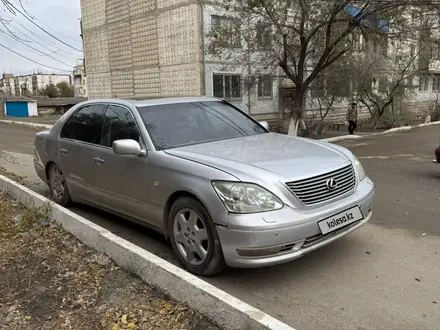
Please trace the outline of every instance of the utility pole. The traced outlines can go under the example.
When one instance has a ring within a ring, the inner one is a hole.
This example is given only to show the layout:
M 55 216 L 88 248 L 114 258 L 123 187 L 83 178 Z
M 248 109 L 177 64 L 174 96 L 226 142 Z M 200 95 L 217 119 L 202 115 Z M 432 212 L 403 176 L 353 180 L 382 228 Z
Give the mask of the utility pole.
M 2 97 L 2 103 L 1 112 L 0 116 L 6 115 L 5 111 L 4 96 L 4 92 L 3 88 L 1 89 L 0 90 Z

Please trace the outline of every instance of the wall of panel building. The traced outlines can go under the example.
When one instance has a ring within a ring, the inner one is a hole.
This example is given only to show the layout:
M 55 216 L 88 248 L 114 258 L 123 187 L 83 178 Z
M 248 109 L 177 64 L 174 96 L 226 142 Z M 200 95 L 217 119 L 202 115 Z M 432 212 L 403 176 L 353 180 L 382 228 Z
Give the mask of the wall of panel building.
M 173 95 L 203 95 L 203 65 L 201 8 L 195 1 L 177 0 L 81 0 L 82 11 L 83 31 L 89 98 L 146 96 Z

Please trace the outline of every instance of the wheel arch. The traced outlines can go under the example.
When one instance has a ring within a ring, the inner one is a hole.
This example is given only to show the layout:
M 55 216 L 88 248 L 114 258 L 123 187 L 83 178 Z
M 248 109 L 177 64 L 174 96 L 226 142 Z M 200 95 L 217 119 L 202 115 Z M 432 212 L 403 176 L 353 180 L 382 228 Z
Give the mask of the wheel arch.
M 48 161 L 45 166 L 45 175 L 46 177 L 48 183 L 49 181 L 49 171 L 52 165 L 56 165 L 56 163 L 52 161 Z
M 197 200 L 201 203 L 206 207 L 202 200 L 196 195 L 195 194 L 188 191 L 183 190 L 179 190 L 174 192 L 169 196 L 164 207 L 163 216 L 164 232 L 166 239 L 169 240 L 168 224 L 169 220 L 169 216 L 171 209 L 172 205 L 176 202 L 175 201 L 182 197 L 189 197 L 193 198 Z

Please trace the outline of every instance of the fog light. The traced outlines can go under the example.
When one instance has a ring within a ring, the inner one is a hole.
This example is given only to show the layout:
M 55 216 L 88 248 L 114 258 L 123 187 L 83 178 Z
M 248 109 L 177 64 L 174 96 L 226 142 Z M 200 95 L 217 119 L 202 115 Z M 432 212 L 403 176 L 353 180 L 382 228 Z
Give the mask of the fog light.
M 246 250 L 242 249 L 238 249 L 236 250 L 238 254 L 239 255 L 243 257 L 261 257 L 275 255 L 279 253 L 281 248 L 282 247 L 275 247 L 271 248 L 255 249 L 251 250 L 247 249 Z

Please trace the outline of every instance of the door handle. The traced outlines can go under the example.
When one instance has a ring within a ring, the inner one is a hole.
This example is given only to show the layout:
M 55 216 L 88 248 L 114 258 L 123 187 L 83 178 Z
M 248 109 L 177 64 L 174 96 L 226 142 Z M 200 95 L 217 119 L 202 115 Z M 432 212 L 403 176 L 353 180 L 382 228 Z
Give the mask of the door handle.
M 102 157 L 97 157 L 95 158 L 94 159 L 95 163 L 98 165 L 102 165 L 104 163 L 104 159 L 100 158 Z
M 66 149 L 60 149 L 60 151 L 62 155 L 66 155 L 68 152 L 68 150 Z

